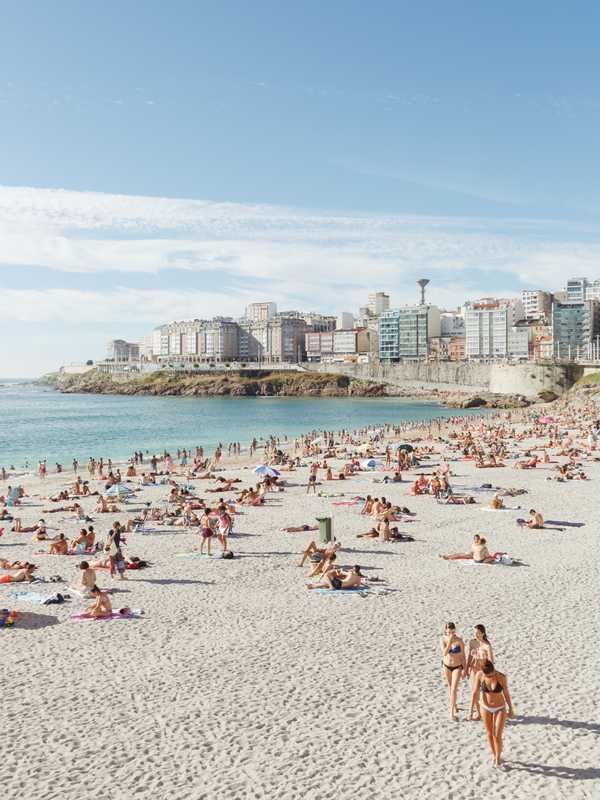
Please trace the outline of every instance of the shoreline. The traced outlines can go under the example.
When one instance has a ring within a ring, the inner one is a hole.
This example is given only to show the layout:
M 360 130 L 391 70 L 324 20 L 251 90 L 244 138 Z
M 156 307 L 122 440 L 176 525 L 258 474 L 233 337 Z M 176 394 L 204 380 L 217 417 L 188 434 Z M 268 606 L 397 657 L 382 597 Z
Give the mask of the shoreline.
M 242 372 L 220 372 L 202 374 L 162 371 L 141 375 L 109 375 L 94 369 L 79 375 L 52 373 L 38 379 L 38 385 L 49 385 L 63 394 L 99 394 L 133 396 L 223 397 L 240 398 L 248 397 L 351 398 L 404 398 L 411 400 L 436 402 L 449 408 L 523 408 L 546 401 L 540 398 L 528 398 L 519 394 L 502 394 L 458 388 L 451 390 L 434 386 L 411 386 L 401 387 L 371 379 L 356 378 L 340 373 L 279 372 L 259 369 Z

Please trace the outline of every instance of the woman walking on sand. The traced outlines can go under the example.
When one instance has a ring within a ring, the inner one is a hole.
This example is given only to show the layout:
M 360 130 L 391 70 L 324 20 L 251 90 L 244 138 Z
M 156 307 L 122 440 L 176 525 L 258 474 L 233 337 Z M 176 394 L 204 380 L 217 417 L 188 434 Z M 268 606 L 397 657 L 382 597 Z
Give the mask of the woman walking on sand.
M 491 645 L 487 636 L 485 626 L 481 624 L 474 625 L 474 638 L 469 641 L 466 674 L 471 680 L 471 686 L 474 686 L 477 676 L 486 661 L 493 661 L 493 654 Z M 476 720 L 481 718 L 479 698 L 475 695 L 475 704 L 470 706 L 467 720 L 473 719 L 473 711 L 477 712 Z
M 480 694 L 479 703 L 483 721 L 485 725 L 489 745 L 492 752 L 494 766 L 500 767 L 503 743 L 503 732 L 507 715 L 513 717 L 514 713 L 506 675 L 495 670 L 494 664 L 490 660 L 486 660 L 477 674 L 474 682 L 471 703 L 471 708 L 476 701 L 477 694 Z
M 455 623 L 449 621 L 446 625 L 444 634 L 441 638 L 440 644 L 442 655 L 442 662 L 444 675 L 448 685 L 450 696 L 450 702 L 451 718 L 457 721 L 457 694 L 460 681 L 466 668 L 464 641 L 457 635 Z

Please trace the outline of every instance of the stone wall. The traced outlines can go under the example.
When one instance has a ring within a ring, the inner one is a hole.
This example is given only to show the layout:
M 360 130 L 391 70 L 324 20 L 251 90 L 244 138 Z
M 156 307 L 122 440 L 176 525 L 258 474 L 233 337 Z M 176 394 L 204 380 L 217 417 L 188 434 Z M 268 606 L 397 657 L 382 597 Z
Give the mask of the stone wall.
M 302 365 L 307 369 L 322 372 L 335 372 L 358 378 L 376 381 L 406 388 L 434 388 L 440 390 L 474 392 L 491 392 L 501 394 L 521 394 L 527 396 L 535 396 L 542 390 L 549 390 L 562 395 L 583 373 L 583 367 L 575 364 L 500 364 L 465 362 L 406 362 L 401 364 L 314 364 Z

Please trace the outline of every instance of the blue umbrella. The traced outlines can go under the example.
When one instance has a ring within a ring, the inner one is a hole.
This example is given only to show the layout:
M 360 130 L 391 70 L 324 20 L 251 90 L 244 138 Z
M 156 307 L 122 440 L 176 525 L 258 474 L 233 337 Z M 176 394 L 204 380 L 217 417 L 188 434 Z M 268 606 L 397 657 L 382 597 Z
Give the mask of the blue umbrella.
M 375 459 L 371 458 L 364 461 L 363 461 L 362 465 L 363 467 L 374 468 L 378 465 Z
M 257 466 L 253 471 L 257 474 L 272 477 L 279 477 L 280 473 L 273 468 L 263 464 Z

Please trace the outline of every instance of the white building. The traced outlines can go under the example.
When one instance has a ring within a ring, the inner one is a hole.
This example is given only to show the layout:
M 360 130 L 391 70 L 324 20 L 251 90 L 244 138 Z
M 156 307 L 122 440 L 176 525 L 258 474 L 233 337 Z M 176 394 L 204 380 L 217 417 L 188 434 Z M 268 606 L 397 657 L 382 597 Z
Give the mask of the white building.
M 506 359 L 512 357 L 510 347 L 514 346 L 520 354 L 523 350 L 520 338 L 524 334 L 514 334 L 509 344 L 509 334 L 519 320 L 524 318 L 523 306 L 521 300 L 506 300 L 490 298 L 483 299 L 465 305 L 465 314 L 466 358 L 472 360 L 483 360 Z
M 389 310 L 390 306 L 390 299 L 389 295 L 383 292 L 376 292 L 368 294 L 368 309 L 371 316 L 378 316 L 384 312 Z
M 354 317 L 352 313 L 348 312 L 342 312 L 337 316 L 336 323 L 336 329 L 341 330 L 350 330 L 354 328 Z
M 550 318 L 551 306 L 552 299 L 550 293 L 542 290 L 523 290 L 521 294 L 521 299 L 526 319 L 533 319 Z
M 245 318 L 250 321 L 257 322 L 267 321 L 273 319 L 277 313 L 277 306 L 275 302 L 255 302 L 247 305 L 245 311 Z

